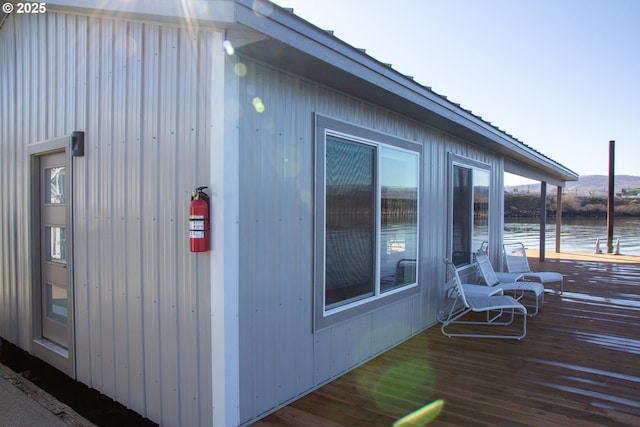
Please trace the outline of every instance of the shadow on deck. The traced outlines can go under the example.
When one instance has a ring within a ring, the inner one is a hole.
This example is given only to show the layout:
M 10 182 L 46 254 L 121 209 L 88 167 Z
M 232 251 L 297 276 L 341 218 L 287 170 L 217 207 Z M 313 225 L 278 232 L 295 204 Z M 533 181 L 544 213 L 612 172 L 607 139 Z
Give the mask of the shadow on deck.
M 365 364 L 257 422 L 253 426 L 390 426 L 398 419 L 438 399 L 444 399 L 444 408 L 430 426 L 449 425 L 640 425 L 640 257 L 621 259 L 586 254 L 576 257 L 547 253 L 547 261 L 541 262 L 529 251 L 530 263 L 533 270 L 558 271 L 565 275 L 564 294 L 547 293 L 542 311 L 527 323 L 527 337 L 520 341 L 484 339 L 448 338 L 442 335 L 438 326 L 434 326 Z

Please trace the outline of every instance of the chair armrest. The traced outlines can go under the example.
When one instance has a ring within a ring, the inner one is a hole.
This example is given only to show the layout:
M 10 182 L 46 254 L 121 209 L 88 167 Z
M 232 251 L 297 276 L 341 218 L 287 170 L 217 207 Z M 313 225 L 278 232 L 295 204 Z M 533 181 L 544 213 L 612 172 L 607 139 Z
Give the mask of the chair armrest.
M 520 273 L 496 272 L 496 276 L 500 282 L 514 282 L 519 281 L 524 279 L 525 274 Z
M 468 284 L 464 284 L 462 285 L 465 295 L 472 296 L 488 296 L 503 295 L 503 289 L 501 288 L 482 285 Z

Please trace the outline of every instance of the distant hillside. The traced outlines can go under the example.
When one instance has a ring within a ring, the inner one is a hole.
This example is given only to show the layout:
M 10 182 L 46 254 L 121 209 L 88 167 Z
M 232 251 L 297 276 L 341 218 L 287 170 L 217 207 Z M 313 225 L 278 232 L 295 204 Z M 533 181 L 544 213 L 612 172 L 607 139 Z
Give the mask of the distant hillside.
M 578 196 L 606 196 L 608 192 L 608 177 L 605 175 L 587 175 L 580 176 L 578 181 L 572 182 L 568 182 L 563 193 Z M 623 188 L 640 188 L 640 176 L 616 175 L 614 185 L 616 194 L 620 194 Z M 505 186 L 505 192 L 512 193 L 523 193 L 540 194 L 540 184 L 526 184 L 515 186 Z M 547 190 L 549 194 L 555 194 L 556 190 L 556 186 L 548 186 Z
M 578 181 L 568 183 L 563 193 L 562 202 L 562 217 L 587 217 L 591 218 L 606 217 L 608 208 L 608 177 L 601 175 L 589 175 L 581 177 Z M 504 213 L 506 217 L 540 217 L 540 184 L 531 184 L 505 188 L 504 200 L 505 206 Z M 614 185 L 616 194 L 614 202 L 615 217 L 640 217 L 640 198 L 634 191 L 626 191 L 628 197 L 620 197 L 623 189 L 640 189 L 640 177 L 621 175 L 615 177 Z M 556 186 L 548 186 L 547 203 L 547 216 L 553 218 L 556 214 Z

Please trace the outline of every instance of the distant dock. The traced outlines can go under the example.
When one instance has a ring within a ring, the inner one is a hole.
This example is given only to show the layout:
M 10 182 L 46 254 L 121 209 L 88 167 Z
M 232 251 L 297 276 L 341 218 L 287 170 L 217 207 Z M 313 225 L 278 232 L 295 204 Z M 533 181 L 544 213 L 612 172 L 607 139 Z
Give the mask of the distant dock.
M 598 254 L 594 253 L 567 251 L 555 252 L 554 250 L 546 249 L 545 252 L 545 258 L 552 259 L 562 259 L 580 261 L 608 262 L 613 263 L 633 263 L 640 264 L 640 256 L 634 255 L 617 255 L 606 253 L 602 253 Z M 526 248 L 527 257 L 535 258 L 539 257 L 539 249 Z

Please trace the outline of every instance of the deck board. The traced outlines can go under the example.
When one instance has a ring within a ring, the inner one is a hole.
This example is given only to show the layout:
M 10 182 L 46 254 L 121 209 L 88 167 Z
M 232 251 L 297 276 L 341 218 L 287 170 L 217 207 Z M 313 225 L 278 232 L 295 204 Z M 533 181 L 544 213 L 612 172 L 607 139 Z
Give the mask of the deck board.
M 565 276 L 564 294 L 546 293 L 544 306 L 538 315 L 528 320 L 526 338 L 520 341 L 488 339 L 448 338 L 441 334 L 439 325 L 432 327 L 352 371 L 257 422 L 255 426 L 391 426 L 395 420 L 437 399 L 445 400 L 443 410 L 430 426 L 461 425 L 527 425 L 640 426 L 640 257 L 617 258 L 585 254 L 573 257 L 555 253 L 543 263 L 529 253 L 531 267 L 535 270 L 559 271 Z

